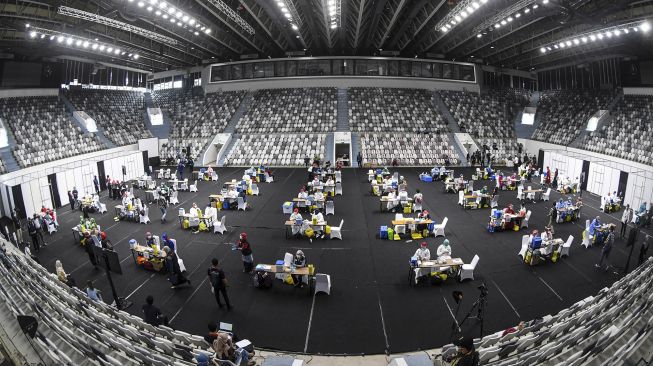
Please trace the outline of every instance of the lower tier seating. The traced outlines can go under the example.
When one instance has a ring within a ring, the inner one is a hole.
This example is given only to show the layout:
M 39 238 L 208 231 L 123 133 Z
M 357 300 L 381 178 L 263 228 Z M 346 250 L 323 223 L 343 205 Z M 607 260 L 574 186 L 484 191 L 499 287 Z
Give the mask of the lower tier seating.
M 361 153 L 364 163 L 371 163 L 379 165 L 390 165 L 395 158 L 399 165 L 417 166 L 421 165 L 432 166 L 445 164 L 445 160 L 449 161 L 449 165 L 456 165 L 460 163 L 454 148 L 453 142 L 449 140 L 448 135 L 430 134 L 377 134 L 365 133 L 361 135 Z
M 297 134 L 269 135 L 253 134 L 241 136 L 235 144 L 227 157 L 225 161 L 225 165 L 247 166 L 263 164 L 274 166 L 300 166 L 304 165 L 304 157 L 312 158 L 316 157 L 323 158 L 325 155 L 325 134 Z

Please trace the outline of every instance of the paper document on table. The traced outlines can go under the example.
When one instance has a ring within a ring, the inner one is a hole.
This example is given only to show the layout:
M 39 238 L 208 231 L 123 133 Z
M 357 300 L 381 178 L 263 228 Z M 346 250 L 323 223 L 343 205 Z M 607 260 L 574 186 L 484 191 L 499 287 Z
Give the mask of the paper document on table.
M 271 266 L 269 265 L 264 265 L 260 264 L 256 266 L 257 271 L 258 270 L 262 270 L 267 271 L 271 269 Z

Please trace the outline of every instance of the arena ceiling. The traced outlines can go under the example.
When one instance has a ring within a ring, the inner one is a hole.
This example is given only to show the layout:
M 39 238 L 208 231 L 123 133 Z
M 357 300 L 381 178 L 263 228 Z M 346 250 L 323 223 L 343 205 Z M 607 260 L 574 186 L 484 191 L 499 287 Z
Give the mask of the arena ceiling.
M 30 59 L 59 56 L 76 57 L 108 62 L 150 71 L 158 71 L 251 57 L 260 58 L 306 55 L 311 56 L 369 55 L 432 58 L 474 62 L 501 67 L 537 70 L 561 64 L 581 63 L 596 58 L 611 56 L 651 58 L 653 51 L 653 31 L 644 32 L 653 22 L 653 1 L 589 0 L 70 0 L 66 1 L 0 0 L 0 52 L 2 57 L 23 57 Z M 593 35 L 602 38 L 590 40 Z

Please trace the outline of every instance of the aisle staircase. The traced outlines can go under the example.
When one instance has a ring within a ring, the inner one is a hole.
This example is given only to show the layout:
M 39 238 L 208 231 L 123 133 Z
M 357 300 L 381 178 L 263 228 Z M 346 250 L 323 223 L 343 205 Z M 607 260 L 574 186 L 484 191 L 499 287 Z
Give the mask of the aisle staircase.
M 96 125 L 97 129 L 96 133 L 89 133 L 85 125 L 81 123 L 81 122 L 74 118 L 73 113 L 77 110 L 72 103 L 63 92 L 59 92 L 59 97 L 66 107 L 68 111 L 68 118 L 72 121 L 74 125 L 78 126 L 87 134 L 94 134 L 98 139 L 102 143 L 108 148 L 113 148 L 117 146 L 104 134 L 104 132 L 100 125 Z M 94 117 L 89 114 L 92 119 Z
M 348 90 L 345 88 L 339 88 L 337 94 L 337 120 L 336 131 L 341 132 L 346 132 L 350 131 L 349 119 L 348 96 Z
M 226 159 L 232 152 L 235 146 L 237 141 L 240 139 L 241 135 L 239 134 L 232 134 L 230 139 L 227 145 L 224 150 L 224 154 L 218 156 L 218 160 L 217 161 L 216 166 L 220 167 L 223 166 Z
M 253 100 L 254 92 L 248 91 L 244 98 L 242 100 L 239 106 L 236 111 L 231 118 L 224 130 L 224 133 L 234 133 L 239 121 L 243 115 L 249 108 Z
M 327 133 L 325 141 L 325 154 L 324 161 L 328 161 L 335 162 L 335 157 L 334 134 L 332 133 Z
M 351 158 L 352 166 L 356 166 L 357 162 L 357 157 L 360 150 L 361 152 L 360 137 L 358 133 L 351 132 L 351 146 L 352 154 Z
M 432 93 L 432 103 L 435 107 L 441 114 L 444 118 L 447 123 L 449 128 L 452 133 L 457 133 L 461 132 L 459 127 L 453 116 L 439 94 L 436 89 Z

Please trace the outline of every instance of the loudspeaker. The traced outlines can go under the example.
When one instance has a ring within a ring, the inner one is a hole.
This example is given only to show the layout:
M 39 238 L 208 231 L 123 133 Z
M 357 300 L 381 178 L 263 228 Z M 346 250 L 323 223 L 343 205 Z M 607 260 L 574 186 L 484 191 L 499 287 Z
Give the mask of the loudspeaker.
M 633 246 L 635 243 L 636 242 L 639 231 L 640 230 L 636 227 L 631 227 L 628 235 L 627 242 L 626 246 Z
M 125 175 L 126 175 L 126 166 L 123 165 L 122 168 L 122 174 Z
M 38 325 L 36 318 L 32 316 L 18 315 L 17 318 L 19 324 L 22 330 L 31 338 L 35 337 Z

